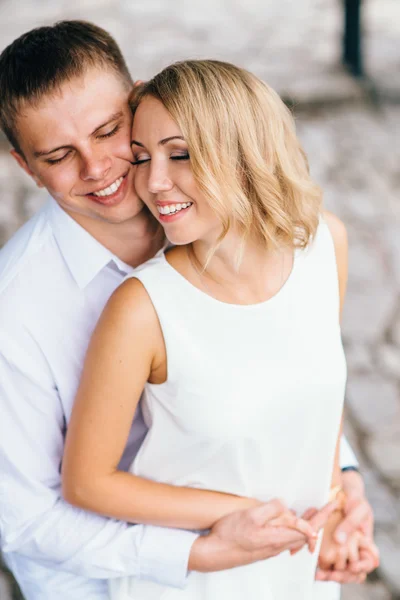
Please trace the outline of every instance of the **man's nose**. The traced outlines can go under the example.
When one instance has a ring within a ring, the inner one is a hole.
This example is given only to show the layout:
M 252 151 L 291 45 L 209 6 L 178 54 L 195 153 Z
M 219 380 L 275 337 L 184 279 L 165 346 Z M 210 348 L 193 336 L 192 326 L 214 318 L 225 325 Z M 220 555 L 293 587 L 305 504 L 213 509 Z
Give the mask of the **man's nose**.
M 106 177 L 111 167 L 112 163 L 111 158 L 105 155 L 101 155 L 94 153 L 90 153 L 83 157 L 82 161 L 81 172 L 81 178 L 86 181 L 100 181 Z

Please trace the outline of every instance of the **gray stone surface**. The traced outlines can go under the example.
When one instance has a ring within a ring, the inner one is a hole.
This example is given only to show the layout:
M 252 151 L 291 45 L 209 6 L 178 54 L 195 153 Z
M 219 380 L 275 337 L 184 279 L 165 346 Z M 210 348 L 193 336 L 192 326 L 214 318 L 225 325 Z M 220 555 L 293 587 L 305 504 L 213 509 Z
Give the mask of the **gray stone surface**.
M 312 174 L 324 189 L 325 205 L 343 219 L 348 229 L 350 246 L 349 284 L 342 328 L 348 362 L 349 378 L 346 433 L 359 456 L 364 473 L 367 491 L 376 515 L 377 541 L 382 553 L 382 564 L 375 578 L 362 586 L 347 586 L 343 593 L 344 600 L 386 600 L 400 596 L 400 537 L 398 529 L 400 509 L 400 357 L 400 175 L 400 105 L 386 101 L 400 99 L 400 4 L 398 0 L 364 0 L 365 51 L 367 69 L 383 101 L 376 107 L 369 102 L 362 87 L 339 68 L 341 20 L 340 2 L 336 0 L 270 0 L 233 0 L 222 2 L 211 0 L 176 0 L 172 3 L 165 0 L 80 0 L 79 6 L 66 0 L 42 0 L 28 1 L 0 0 L 0 48 L 28 29 L 63 18 L 87 18 L 107 28 L 119 40 L 135 78 L 147 78 L 167 63 L 181 58 L 210 56 L 239 63 L 267 80 L 285 97 L 295 99 L 299 135 L 309 156 Z M 0 246 L 41 205 L 45 196 L 8 156 L 5 145 L 0 143 Z M 0 571 L 0 600 L 10 600 L 8 580 Z
M 395 421 L 400 423 L 400 402 L 398 386 L 396 381 L 392 381 L 379 375 L 374 375 L 364 374 L 357 376 L 355 375 L 349 379 L 347 390 L 347 405 L 353 417 L 362 431 L 366 433 L 381 433 L 385 428 L 389 429 Z
M 392 596 L 389 590 L 381 583 L 370 584 L 361 586 L 356 584 L 351 584 L 344 586 L 342 594 L 342 600 L 392 600 Z
M 11 586 L 8 579 L 4 574 L 0 573 L 0 599 L 3 600 L 13 600 L 12 597 Z
M 381 557 L 381 564 L 379 568 L 379 573 L 386 581 L 390 589 L 395 591 L 398 596 L 400 588 L 400 531 L 398 527 L 394 527 L 389 531 L 377 531 L 376 540 L 379 546 Z
M 376 468 L 385 478 L 389 480 L 394 487 L 400 491 L 400 428 L 398 422 L 394 422 L 392 427 L 384 430 L 376 434 L 367 440 L 366 445 L 366 450 L 372 462 Z

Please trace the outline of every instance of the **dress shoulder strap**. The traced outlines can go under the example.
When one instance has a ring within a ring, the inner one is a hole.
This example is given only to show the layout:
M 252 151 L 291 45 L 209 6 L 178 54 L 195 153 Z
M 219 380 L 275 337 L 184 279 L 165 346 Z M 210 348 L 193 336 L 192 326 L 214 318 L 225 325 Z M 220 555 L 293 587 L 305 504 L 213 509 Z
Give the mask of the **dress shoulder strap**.
M 320 296 L 323 295 L 324 301 L 329 305 L 330 309 L 335 317 L 339 318 L 340 304 L 340 300 L 338 274 L 335 249 L 333 238 L 329 227 L 322 214 L 319 221 L 316 233 L 303 253 L 304 266 L 309 276 L 309 285 L 315 288 L 317 286 Z

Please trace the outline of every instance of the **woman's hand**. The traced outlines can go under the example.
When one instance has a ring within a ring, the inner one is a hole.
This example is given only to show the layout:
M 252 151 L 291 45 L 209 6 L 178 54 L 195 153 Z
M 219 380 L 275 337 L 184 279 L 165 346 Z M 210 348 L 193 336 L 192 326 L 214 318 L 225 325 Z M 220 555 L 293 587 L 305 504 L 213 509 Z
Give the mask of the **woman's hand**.
M 372 538 L 373 534 L 373 511 L 365 495 L 364 483 L 360 474 L 354 471 L 347 471 L 342 473 L 341 478 L 341 484 L 347 499 L 343 509 L 344 517 L 338 526 L 335 532 L 335 539 L 339 544 L 346 543 L 347 537 L 358 530 L 362 531 L 366 536 Z
M 345 545 L 338 545 L 333 538 L 324 540 L 319 559 L 319 567 L 316 574 L 316 580 L 323 581 L 334 581 L 341 584 L 348 583 L 361 583 L 365 581 L 367 574 L 370 570 L 367 565 L 373 564 L 378 566 L 379 562 L 379 553 L 374 543 L 359 531 L 355 531 L 348 539 Z
M 364 581 L 367 575 L 379 566 L 379 552 L 373 541 L 373 515 L 372 510 L 365 496 L 364 484 L 360 474 L 353 471 L 342 473 L 342 486 L 348 499 L 344 505 L 342 517 L 339 521 L 333 535 L 336 543 L 340 546 L 344 546 L 352 539 L 355 532 L 361 532 L 363 535 L 359 542 L 358 549 L 358 560 L 355 560 L 354 552 L 343 570 L 324 568 L 329 562 L 329 557 L 325 555 L 324 548 L 321 549 L 316 579 L 320 581 L 334 581 L 340 583 L 358 583 Z
M 335 504 L 328 504 L 319 511 L 314 511 L 310 519 L 297 518 L 280 500 L 275 499 L 264 504 L 229 514 L 218 521 L 212 528 L 209 534 L 198 538 L 193 545 L 189 563 L 189 569 L 204 572 L 209 572 L 232 568 L 267 559 L 286 551 L 294 549 L 300 549 L 307 544 L 315 545 L 315 535 L 325 524 L 330 515 L 335 508 Z

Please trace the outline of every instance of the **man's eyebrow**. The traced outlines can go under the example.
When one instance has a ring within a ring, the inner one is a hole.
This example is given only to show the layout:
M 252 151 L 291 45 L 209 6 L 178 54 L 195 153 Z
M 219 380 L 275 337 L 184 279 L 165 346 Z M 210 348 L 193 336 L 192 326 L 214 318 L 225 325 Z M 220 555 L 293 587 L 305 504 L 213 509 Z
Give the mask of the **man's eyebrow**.
M 54 148 L 48 151 L 34 151 L 34 155 L 37 159 L 37 157 L 46 156 L 50 154 L 54 153 L 60 150 L 68 149 L 71 147 L 68 145 L 64 145 L 66 146 L 62 146 L 55 148 Z
M 115 113 L 108 118 L 107 121 L 98 126 L 90 135 L 94 135 L 100 130 L 111 122 L 115 121 L 123 116 L 123 111 L 119 111 Z M 52 149 L 47 151 L 34 151 L 34 155 L 37 159 L 37 157 L 46 156 L 53 153 L 57 152 L 57 151 L 71 148 L 71 145 L 64 145 Z
M 176 139 L 184 141 L 184 138 L 181 136 L 170 136 L 159 141 L 158 144 L 160 145 L 164 145 L 171 141 Z M 132 140 L 131 143 L 132 146 L 133 144 L 143 148 L 145 146 L 144 145 L 136 140 Z
M 114 121 L 115 121 L 123 116 L 123 112 L 121 111 L 117 111 L 119 112 L 115 113 L 108 118 L 107 121 L 97 127 L 91 134 L 92 135 L 96 134 L 98 131 L 110 123 Z

